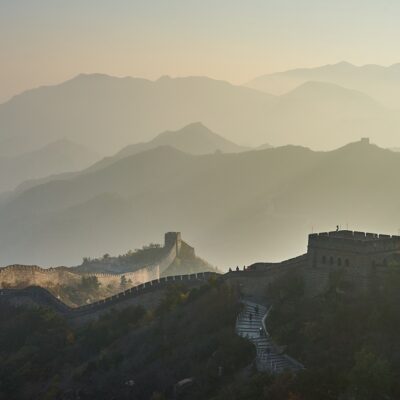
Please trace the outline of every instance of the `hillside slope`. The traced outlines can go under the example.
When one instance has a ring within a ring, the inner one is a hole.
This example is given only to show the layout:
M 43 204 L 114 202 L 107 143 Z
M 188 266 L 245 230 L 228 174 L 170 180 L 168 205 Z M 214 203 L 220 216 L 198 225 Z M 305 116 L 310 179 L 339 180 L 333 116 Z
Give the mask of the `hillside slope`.
M 81 170 L 98 160 L 98 155 L 83 146 L 71 142 L 67 140 L 60 140 L 49 144 L 37 150 L 12 157 L 0 157 L 0 192 L 5 192 L 13 189 L 18 185 L 28 180 L 37 179 L 65 172 Z

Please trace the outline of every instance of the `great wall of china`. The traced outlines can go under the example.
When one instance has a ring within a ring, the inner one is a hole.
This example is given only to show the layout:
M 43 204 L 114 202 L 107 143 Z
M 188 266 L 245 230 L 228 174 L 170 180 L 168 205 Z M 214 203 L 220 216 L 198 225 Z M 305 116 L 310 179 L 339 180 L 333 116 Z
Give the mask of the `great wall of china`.
M 202 285 L 212 278 L 222 279 L 229 284 L 239 286 L 242 293 L 246 298 L 258 300 L 265 298 L 269 285 L 288 272 L 300 271 L 304 279 L 307 293 L 312 296 L 322 292 L 328 287 L 330 274 L 340 269 L 345 272 L 348 279 L 360 289 L 365 289 L 371 276 L 382 277 L 390 271 L 392 265 L 400 260 L 400 237 L 348 231 L 333 232 L 309 235 L 308 252 L 298 257 L 278 263 L 256 263 L 241 271 L 234 270 L 222 275 L 210 272 L 187 275 L 182 275 L 163 277 L 157 277 L 104 300 L 74 309 L 68 307 L 46 290 L 36 287 L 32 287 L 24 289 L 0 289 L 0 299 L 10 301 L 16 304 L 30 303 L 49 306 L 71 318 L 84 319 L 93 318 L 108 310 L 134 304 L 141 304 L 149 308 L 155 307 L 162 299 L 166 289 L 169 285 L 178 283 L 191 287 Z M 173 248 L 170 254 L 171 258 L 180 252 L 179 242 L 173 240 Z
M 69 320 L 71 324 L 78 325 L 96 319 L 104 313 L 135 305 L 140 305 L 148 309 L 154 309 L 165 298 L 166 292 L 172 285 L 182 285 L 189 289 L 201 286 L 212 280 L 219 280 L 238 287 L 242 296 L 243 310 L 238 316 L 236 324 L 237 333 L 251 341 L 256 349 L 255 365 L 258 370 L 278 373 L 288 370 L 296 372 L 304 368 L 302 364 L 287 355 L 284 351 L 274 344 L 268 333 L 265 322 L 270 308 L 267 297 L 268 289 L 273 282 L 288 273 L 299 272 L 303 276 L 306 294 L 314 296 L 324 292 L 328 288 L 331 273 L 338 270 L 343 271 L 347 279 L 355 284 L 351 290 L 365 290 L 371 277 L 380 279 L 400 263 L 400 237 L 348 231 L 336 231 L 309 235 L 309 239 L 307 253 L 295 258 L 278 263 L 256 263 L 242 270 L 236 268 L 224 274 L 209 272 L 161 277 L 142 283 L 101 301 L 75 308 L 69 307 L 44 288 L 33 286 L 20 289 L 0 289 L 0 302 L 4 301 L 16 306 L 49 307 Z M 172 244 L 163 268 L 181 251 L 179 241 L 168 237 Z M 400 266 L 394 269 L 399 272 Z M 174 236 L 180 240 L 180 235 Z M 249 313 L 255 316 L 251 319 Z
M 155 258 L 150 265 L 140 266 L 137 270 L 120 273 L 85 272 L 78 268 L 63 267 L 47 268 L 42 268 L 38 266 L 18 265 L 12 265 L 0 268 L 0 288 L 22 288 L 32 286 L 49 287 L 52 285 L 75 285 L 79 283 L 83 277 L 96 277 L 99 283 L 104 286 L 112 285 L 116 287 L 120 286 L 122 277 L 124 277 L 130 288 L 153 280 L 161 278 L 168 268 L 183 251 L 186 256 L 195 256 L 194 249 L 183 241 L 179 232 L 170 232 L 165 234 L 165 242 L 162 251 L 162 255 L 159 259 Z
M 153 308 L 161 301 L 165 294 L 166 289 L 173 285 L 183 285 L 188 288 L 193 288 L 203 285 L 213 278 L 217 278 L 221 275 L 211 272 L 205 272 L 196 274 L 171 276 L 153 280 L 133 287 L 103 300 L 76 308 L 71 308 L 51 294 L 49 291 L 41 287 L 33 286 L 21 289 L 0 289 L 0 301 L 6 301 L 14 305 L 40 306 L 49 307 L 69 319 L 79 323 L 96 318 L 103 313 L 113 309 L 120 309 L 125 307 L 139 304 L 147 308 Z
M 160 265 L 151 265 L 133 272 L 128 272 L 120 274 L 102 273 L 85 273 L 75 272 L 72 268 L 60 267 L 46 269 L 38 266 L 16 265 L 11 265 L 0 269 L 0 287 L 20 287 L 37 286 L 46 287 L 50 284 L 55 285 L 65 285 L 78 284 L 82 277 L 96 277 L 99 283 L 105 286 L 110 285 L 119 286 L 123 275 L 127 281 L 132 282 L 130 286 L 135 286 L 147 281 L 160 277 Z

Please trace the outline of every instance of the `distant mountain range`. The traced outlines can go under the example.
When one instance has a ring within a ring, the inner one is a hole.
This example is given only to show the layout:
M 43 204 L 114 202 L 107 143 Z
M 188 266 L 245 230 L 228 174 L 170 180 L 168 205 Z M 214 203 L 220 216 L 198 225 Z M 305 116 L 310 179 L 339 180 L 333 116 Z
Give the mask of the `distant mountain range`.
M 8 191 L 13 189 L 22 182 L 33 179 L 37 179 L 46 177 L 50 174 L 57 174 L 67 171 L 77 171 L 90 165 L 97 161 L 100 156 L 81 145 L 76 144 L 67 140 L 59 140 L 36 150 L 12 157 L 0 157 L 0 193 Z
M 191 155 L 167 146 L 159 147 L 122 158 L 105 167 L 91 172 L 85 171 L 69 179 L 57 179 L 18 193 L 0 206 L 0 264 L 35 263 L 44 265 L 65 264 L 79 264 L 81 256 L 95 256 L 106 253 L 123 253 L 144 242 L 160 238 L 164 231 L 179 230 L 213 263 L 219 266 L 232 266 L 262 260 L 284 259 L 305 250 L 306 233 L 349 224 L 349 228 L 395 233 L 398 229 L 400 190 L 395 184 L 400 166 L 400 154 L 371 145 L 364 140 L 330 152 L 315 152 L 303 147 L 289 146 L 263 150 L 226 154 Z
M 256 89 L 233 85 L 204 77 L 171 78 L 163 77 L 156 81 L 133 78 L 116 78 L 104 75 L 95 74 L 79 76 L 60 85 L 40 88 L 26 92 L 0 105 L 0 156 L 11 156 L 32 150 L 64 137 L 94 150 L 104 156 L 112 154 L 133 143 L 148 142 L 158 133 L 167 130 L 174 131 L 195 121 L 199 121 L 228 140 L 242 145 L 257 146 L 267 142 L 275 146 L 291 143 L 318 149 L 329 150 L 365 135 L 385 147 L 395 147 L 399 145 L 400 116 L 398 111 L 391 110 L 366 91 L 333 82 L 322 81 L 316 77 L 296 79 L 289 93 L 277 96 Z M 336 66 L 346 71 L 348 67 Z
M 63 137 L 90 147 L 103 154 L 110 154 L 129 144 L 149 140 L 158 133 L 167 130 L 175 130 L 195 121 L 201 121 L 215 131 L 232 140 L 239 142 L 243 139 L 263 142 L 268 141 L 264 124 L 266 119 L 265 112 L 275 97 L 250 89 L 203 77 L 172 78 L 164 77 L 156 81 L 134 78 L 118 78 L 97 74 L 81 75 L 57 86 L 43 87 L 25 92 L 0 105 L 0 155 L 10 155 L 27 151 Z M 242 135 L 244 131 L 249 135 Z
M 83 256 L 97 256 L 105 253 L 122 254 L 144 242 L 152 241 L 167 231 L 181 231 L 211 263 L 221 267 L 261 260 L 283 259 L 300 253 L 305 247 L 306 233 L 349 224 L 349 228 L 396 233 L 398 229 L 400 190 L 395 184 L 400 164 L 399 141 L 400 115 L 370 89 L 378 88 L 379 79 L 390 81 L 395 89 L 398 67 L 356 67 L 346 63 L 314 69 L 289 71 L 253 81 L 248 88 L 202 77 L 162 78 L 154 82 L 135 78 L 115 78 L 103 75 L 82 75 L 60 85 L 25 92 L 0 106 L 0 264 L 22 263 L 48 265 L 78 265 Z M 328 150 L 362 137 L 370 137 L 372 141 L 393 150 L 385 150 L 364 140 L 330 151 L 314 151 L 309 148 Z M 279 95 L 264 93 L 269 84 L 273 93 L 278 93 L 278 83 L 290 89 Z M 273 148 L 269 145 L 292 144 Z
M 256 78 L 247 83 L 245 86 L 277 95 L 283 94 L 292 90 L 308 81 L 315 81 L 331 83 L 362 92 L 374 98 L 389 107 L 400 109 L 400 63 L 387 67 L 372 64 L 361 66 L 356 66 L 347 62 L 342 62 L 332 65 L 326 65 L 314 68 L 302 68 L 269 74 L 264 75 Z

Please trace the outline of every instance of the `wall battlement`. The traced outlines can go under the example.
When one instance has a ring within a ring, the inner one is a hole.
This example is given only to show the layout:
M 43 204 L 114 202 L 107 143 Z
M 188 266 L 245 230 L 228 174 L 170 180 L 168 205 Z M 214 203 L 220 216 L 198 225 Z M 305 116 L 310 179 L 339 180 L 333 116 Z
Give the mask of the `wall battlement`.
M 96 277 L 101 285 L 105 286 L 110 285 L 119 285 L 123 276 L 133 285 L 157 278 L 159 277 L 159 266 L 155 265 L 143 268 L 139 270 L 132 272 L 116 274 L 106 273 L 84 273 L 77 271 L 73 268 L 62 267 L 50 268 L 42 268 L 38 266 L 18 265 L 11 265 L 0 269 L 0 287 L 19 287 L 38 286 L 49 287 L 49 285 L 74 285 L 79 283 L 83 277 Z
M 346 266 L 357 266 L 366 268 L 369 266 L 386 265 L 400 255 L 400 236 L 370 233 L 368 232 L 336 231 L 309 235 L 308 252 L 309 259 L 313 267 L 323 266 L 327 264 L 331 265 Z
M 308 238 L 308 252 L 310 253 L 316 249 L 329 249 L 345 252 L 350 252 L 367 254 L 388 253 L 400 252 L 400 236 L 379 234 L 366 232 L 338 231 L 336 232 L 324 232 L 317 234 L 311 234 Z
M 72 320 L 81 320 L 85 321 L 99 316 L 102 312 L 106 312 L 111 309 L 116 309 L 136 304 L 156 306 L 161 300 L 164 293 L 165 289 L 174 284 L 182 284 L 188 287 L 195 287 L 203 284 L 213 278 L 217 278 L 219 274 L 211 272 L 204 272 L 195 274 L 171 276 L 153 280 L 136 286 L 105 299 L 91 304 L 75 308 L 71 308 L 51 294 L 50 292 L 43 288 L 34 286 L 21 289 L 0 289 L 0 301 L 5 301 L 15 305 L 25 305 L 44 306 L 49 307 Z
M 22 287 L 35 286 L 50 287 L 56 285 L 74 285 L 80 282 L 83 277 L 96 277 L 101 285 L 107 286 L 110 285 L 118 286 L 123 275 L 131 286 L 137 285 L 144 282 L 151 281 L 160 277 L 181 253 L 186 255 L 195 256 L 195 252 L 193 248 L 183 241 L 180 232 L 167 232 L 165 236 L 164 250 L 160 259 L 153 263 L 148 265 L 143 265 L 135 271 L 114 273 L 106 272 L 94 272 L 72 267 L 57 267 L 45 268 L 35 265 L 22 265 L 16 264 L 0 268 L 0 287 Z
M 51 307 L 73 319 L 86 320 L 90 319 L 109 309 L 139 304 L 153 307 L 161 300 L 166 288 L 171 284 L 181 283 L 190 287 L 202 284 L 209 279 L 218 277 L 230 284 L 238 285 L 244 294 L 255 297 L 263 297 L 271 284 L 277 279 L 284 277 L 286 273 L 301 272 L 305 280 L 306 291 L 310 296 L 323 292 L 328 286 L 331 272 L 341 268 L 345 271 L 347 278 L 357 283 L 359 287 L 367 288 L 370 277 L 378 274 L 383 276 L 389 271 L 387 267 L 393 258 L 400 257 L 400 236 L 380 235 L 362 232 L 338 231 L 309 235 L 308 252 L 300 256 L 277 263 L 257 263 L 239 271 L 234 270 L 222 276 L 213 272 L 206 272 L 194 274 L 169 276 L 160 279 L 160 271 L 174 259 L 180 251 L 191 251 L 192 248 L 180 240 L 174 240 L 179 237 L 174 233 L 166 234 L 166 247 L 169 247 L 164 265 L 158 266 L 158 276 L 154 279 L 149 279 L 125 291 L 100 301 L 77 308 L 70 308 L 42 288 L 10 289 L 0 289 L 0 300 L 9 299 L 17 303 L 27 299 L 35 304 L 42 304 Z M 27 270 L 38 272 L 47 271 L 37 266 L 14 266 L 15 269 L 23 272 Z M 109 278 L 111 274 L 97 274 L 101 278 Z M 2 269 L 7 271 L 12 270 L 13 266 Z M 187 250 L 182 250 L 186 246 Z
M 379 234 L 375 233 L 354 231 L 345 230 L 336 231 L 315 233 L 309 235 L 309 241 L 322 240 L 349 240 L 355 243 L 362 242 L 364 243 L 375 242 L 391 241 L 400 243 L 400 236 L 395 235 Z

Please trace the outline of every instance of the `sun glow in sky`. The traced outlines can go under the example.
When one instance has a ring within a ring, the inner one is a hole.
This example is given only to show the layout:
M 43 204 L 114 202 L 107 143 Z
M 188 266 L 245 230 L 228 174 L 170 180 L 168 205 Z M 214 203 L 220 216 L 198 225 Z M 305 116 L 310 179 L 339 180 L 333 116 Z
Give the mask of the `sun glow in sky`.
M 396 0 L 247 0 L 139 0 L 0 0 L 0 102 L 23 90 L 45 84 L 58 83 L 80 73 L 100 72 L 118 76 L 137 76 L 154 79 L 162 75 L 180 76 L 204 75 L 241 84 L 261 74 L 303 66 L 315 66 L 344 60 L 357 64 L 375 63 L 385 65 L 399 62 L 398 45 L 400 41 L 400 2 Z

